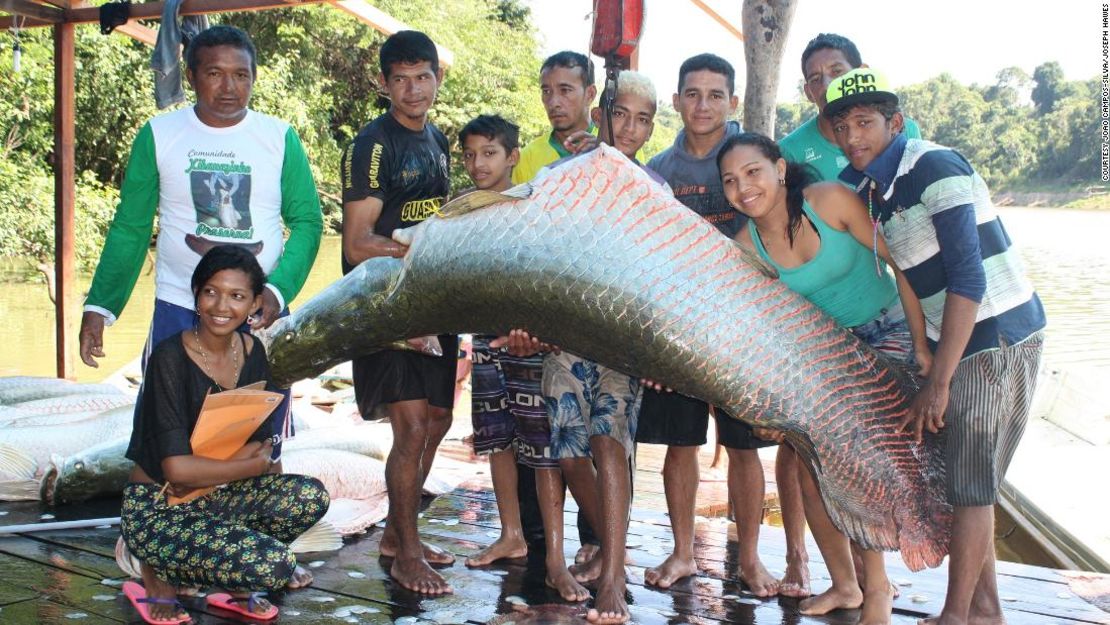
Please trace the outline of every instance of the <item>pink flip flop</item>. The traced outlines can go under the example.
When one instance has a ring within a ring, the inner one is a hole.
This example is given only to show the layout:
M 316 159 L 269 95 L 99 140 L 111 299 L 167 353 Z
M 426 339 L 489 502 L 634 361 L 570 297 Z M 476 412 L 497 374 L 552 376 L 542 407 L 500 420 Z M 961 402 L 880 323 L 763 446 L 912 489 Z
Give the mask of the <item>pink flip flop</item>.
M 145 622 L 151 625 L 173 625 L 189 622 L 193 619 L 188 615 L 166 620 L 155 619 L 150 614 L 150 604 L 174 605 L 183 609 L 182 604 L 175 599 L 164 598 L 147 598 L 145 588 L 137 583 L 129 581 L 123 584 L 123 591 L 130 601 L 135 610 L 139 613 Z
M 237 598 L 225 593 L 215 593 L 207 596 L 207 605 L 230 611 L 258 620 L 271 620 L 278 616 L 279 612 L 278 607 L 271 605 L 269 610 L 260 614 L 253 611 L 257 599 L 266 595 L 266 592 L 257 592 L 243 598 Z

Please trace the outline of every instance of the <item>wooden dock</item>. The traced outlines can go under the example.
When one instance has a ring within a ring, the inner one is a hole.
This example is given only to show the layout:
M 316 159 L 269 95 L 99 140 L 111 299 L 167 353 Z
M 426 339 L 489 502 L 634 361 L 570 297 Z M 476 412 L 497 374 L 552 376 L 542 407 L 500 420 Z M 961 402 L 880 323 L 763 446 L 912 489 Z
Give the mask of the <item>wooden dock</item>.
M 449 494 L 430 501 L 421 516 L 421 533 L 426 539 L 461 556 L 454 566 L 442 569 L 456 593 L 444 598 L 424 598 L 396 586 L 385 573 L 388 562 L 377 557 L 378 528 L 350 541 L 340 552 L 312 554 L 302 559 L 317 577 L 311 588 L 274 597 L 284 623 L 392 623 L 422 625 L 461 623 L 482 624 L 498 615 L 512 613 L 521 600 L 530 605 L 564 603 L 545 585 L 542 558 L 510 562 L 479 570 L 466 569 L 461 557 L 491 543 L 498 534 L 498 519 L 485 465 L 475 464 L 475 477 Z M 659 475 L 663 448 L 643 445 L 638 456 L 636 495 L 628 542 L 634 565 L 630 566 L 629 591 L 634 622 L 644 625 L 709 625 L 720 623 L 855 624 L 859 612 L 843 610 L 822 618 L 798 615 L 796 600 L 783 598 L 760 600 L 751 595 L 736 581 L 737 555 L 734 530 L 724 517 L 699 516 L 697 531 L 697 559 L 702 572 L 665 592 L 643 586 L 643 568 L 660 563 L 670 551 L 671 540 Z M 119 528 L 59 531 L 0 537 L 0 623 L 16 625 L 103 623 L 143 623 L 118 589 L 124 579 L 112 556 Z M 1076 574 L 1014 563 L 999 563 L 999 584 L 1009 625 L 1110 623 L 1110 615 L 1094 604 L 1110 609 L 1110 576 Z M 891 579 L 901 586 L 892 623 L 903 625 L 940 610 L 945 588 L 944 569 L 910 573 L 895 555 L 887 558 Z M 61 520 L 118 516 L 118 500 L 105 500 L 49 510 L 36 503 L 0 503 L 0 525 L 38 522 L 46 512 Z M 761 553 L 769 569 L 781 573 L 785 548 L 782 530 L 764 525 L 761 537 Z M 724 512 L 724 483 L 706 482 L 699 491 L 700 513 Z M 248 623 L 207 610 L 202 599 L 184 600 L 197 625 Z M 829 583 L 817 548 L 809 544 L 814 590 L 823 590 Z M 444 453 L 460 461 L 470 457 L 459 442 L 445 444 Z M 565 551 L 570 559 L 578 547 L 576 531 L 569 529 Z M 574 510 L 573 500 L 568 498 L 568 513 Z

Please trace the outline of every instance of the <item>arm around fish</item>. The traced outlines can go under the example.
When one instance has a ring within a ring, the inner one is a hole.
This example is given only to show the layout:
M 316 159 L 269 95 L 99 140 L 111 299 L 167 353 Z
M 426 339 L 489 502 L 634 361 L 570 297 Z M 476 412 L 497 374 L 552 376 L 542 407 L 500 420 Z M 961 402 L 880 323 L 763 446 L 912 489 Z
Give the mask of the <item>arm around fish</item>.
M 836 229 L 849 232 L 860 244 L 868 248 L 877 247 L 875 253 L 893 270 L 896 280 L 896 285 L 910 331 L 920 376 L 928 376 L 931 370 L 933 357 L 926 338 L 924 314 L 919 300 L 890 254 L 881 232 L 876 235 L 869 211 L 858 195 L 839 183 L 818 183 L 807 188 L 807 198 L 813 208 L 827 224 Z
M 350 265 L 356 265 L 370 258 L 386 256 L 399 258 L 404 256 L 408 248 L 390 238 L 375 233 L 374 228 L 381 215 L 384 204 L 382 200 L 374 197 L 368 197 L 362 200 L 345 202 L 343 208 L 342 245 L 344 257 Z

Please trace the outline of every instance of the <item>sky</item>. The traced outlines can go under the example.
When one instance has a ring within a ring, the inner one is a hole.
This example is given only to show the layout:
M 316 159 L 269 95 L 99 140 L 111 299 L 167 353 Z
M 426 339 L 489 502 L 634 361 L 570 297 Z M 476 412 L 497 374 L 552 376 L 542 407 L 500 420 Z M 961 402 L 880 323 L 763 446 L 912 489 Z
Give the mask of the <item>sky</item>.
M 796 99 L 801 76 L 800 57 L 806 43 L 821 31 L 842 34 L 855 42 L 865 63 L 883 72 L 894 87 L 914 84 L 948 71 L 962 83 L 994 84 L 998 70 L 1017 65 L 1031 75 L 1036 66 L 1047 61 L 1059 61 L 1068 80 L 1094 78 L 1101 70 L 1101 3 L 1090 0 L 1055 0 L 1051 2 L 984 0 L 799 0 L 789 32 L 780 74 L 779 101 Z M 652 79 L 662 100 L 676 89 L 678 68 L 684 59 L 702 52 L 712 52 L 729 60 L 737 70 L 739 95 L 743 96 L 744 55 L 742 43 L 689 0 L 644 0 L 646 18 L 640 46 L 640 69 Z M 588 50 L 593 0 L 525 0 L 531 8 L 544 55 L 564 49 Z M 741 30 L 740 9 L 743 0 L 705 0 L 709 5 Z

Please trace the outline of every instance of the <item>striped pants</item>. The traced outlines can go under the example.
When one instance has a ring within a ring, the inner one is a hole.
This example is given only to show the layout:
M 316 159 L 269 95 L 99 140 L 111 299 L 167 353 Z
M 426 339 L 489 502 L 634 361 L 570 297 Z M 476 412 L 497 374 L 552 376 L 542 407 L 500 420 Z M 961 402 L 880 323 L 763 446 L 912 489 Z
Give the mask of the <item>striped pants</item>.
M 213 586 L 232 592 L 282 590 L 293 577 L 296 560 L 288 545 L 317 522 L 328 510 L 329 498 L 324 486 L 313 477 L 287 474 L 271 474 L 231 483 L 197 499 L 174 506 L 168 506 L 158 484 L 130 483 L 124 489 L 121 516 L 121 533 L 131 553 L 154 570 L 159 577 L 176 586 Z
M 1043 333 L 1037 332 L 1022 342 L 973 355 L 960 362 L 952 379 L 945 419 L 946 445 L 947 501 L 955 506 L 987 506 L 996 502 L 999 487 L 1023 433 L 1029 416 L 1042 351 Z

